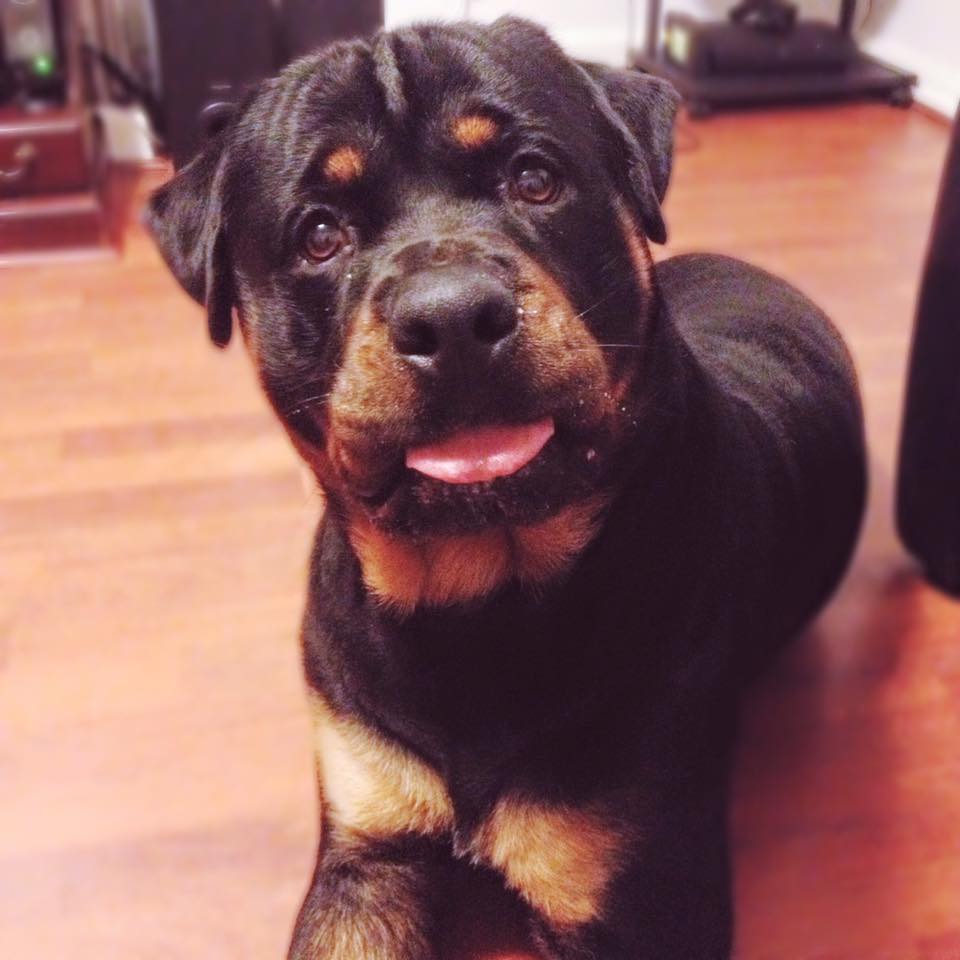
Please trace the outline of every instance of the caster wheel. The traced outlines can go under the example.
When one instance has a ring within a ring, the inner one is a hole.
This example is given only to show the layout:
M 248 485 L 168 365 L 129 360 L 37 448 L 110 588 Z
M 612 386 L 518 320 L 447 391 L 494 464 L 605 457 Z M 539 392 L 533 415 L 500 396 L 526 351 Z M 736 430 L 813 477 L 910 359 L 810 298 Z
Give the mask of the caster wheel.
M 891 105 L 903 109 L 910 107 L 914 101 L 912 90 L 909 86 L 903 86 L 895 89 L 889 94 L 888 101 Z

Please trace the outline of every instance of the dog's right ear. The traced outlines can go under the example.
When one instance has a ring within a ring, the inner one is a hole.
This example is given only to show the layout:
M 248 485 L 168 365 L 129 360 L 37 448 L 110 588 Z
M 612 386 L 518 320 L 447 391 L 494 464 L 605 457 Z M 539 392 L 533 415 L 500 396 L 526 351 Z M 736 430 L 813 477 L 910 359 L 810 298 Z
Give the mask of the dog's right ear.
M 233 309 L 235 298 L 232 271 L 222 216 L 222 168 L 223 138 L 218 136 L 169 182 L 154 192 L 149 201 L 145 221 L 167 265 L 186 292 L 206 308 L 211 339 L 220 347 L 225 347 L 231 338 Z

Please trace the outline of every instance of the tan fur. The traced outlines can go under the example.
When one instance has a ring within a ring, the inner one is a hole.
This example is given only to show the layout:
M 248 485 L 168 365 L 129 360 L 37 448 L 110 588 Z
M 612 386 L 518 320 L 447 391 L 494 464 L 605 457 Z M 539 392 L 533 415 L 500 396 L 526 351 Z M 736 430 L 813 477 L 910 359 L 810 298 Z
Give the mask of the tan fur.
M 631 259 L 632 264 L 642 290 L 649 294 L 653 293 L 653 260 L 647 240 L 625 208 L 623 204 L 617 202 L 617 214 L 620 225 Z
M 453 137 L 457 144 L 466 150 L 478 150 L 490 144 L 499 133 L 500 128 L 496 121 L 487 116 L 467 114 L 456 118 L 453 122 L 451 128 Z
M 367 851 L 362 843 L 355 843 L 352 848 L 338 851 L 332 855 L 334 862 L 351 865 L 349 871 L 340 877 L 339 889 L 333 896 L 321 897 L 317 902 L 307 898 L 308 909 L 301 915 L 289 956 L 290 960 L 403 960 L 435 958 L 431 942 L 431 917 L 424 907 L 429 874 L 416 863 L 379 859 L 375 850 Z
M 549 519 L 535 525 L 497 528 L 479 533 L 454 537 L 437 537 L 418 541 L 386 534 L 364 518 L 357 518 L 351 526 L 351 541 L 360 561 L 366 585 L 379 600 L 402 613 L 408 613 L 419 606 L 437 607 L 482 597 L 512 578 L 528 583 L 541 583 L 557 575 L 567 568 L 594 536 L 605 502 L 598 497 L 568 506 Z
M 472 849 L 474 859 L 500 871 L 509 885 L 553 923 L 560 926 L 580 925 L 598 919 L 603 913 L 605 892 L 624 860 L 630 835 L 602 806 L 585 809 L 525 802 L 521 797 L 509 796 L 500 800 L 475 837 Z
M 443 780 L 438 773 L 417 757 L 354 719 L 336 715 L 319 693 L 311 692 L 310 706 L 314 727 L 315 748 L 323 802 L 330 821 L 339 831 L 365 838 L 387 838 L 407 833 L 438 835 L 451 831 L 453 823 L 453 808 Z
M 531 259 L 523 256 L 517 297 L 523 318 L 523 338 L 518 347 L 517 359 L 521 369 L 518 375 L 535 385 L 538 394 L 547 397 L 553 395 L 578 396 L 580 400 L 580 415 L 585 422 L 601 422 L 615 412 L 609 398 L 610 378 L 603 352 L 555 279 Z
M 344 145 L 332 151 L 327 157 L 323 165 L 323 173 L 326 178 L 341 186 L 357 181 L 363 174 L 365 166 L 363 155 L 358 148 L 351 145 Z
M 554 516 L 539 524 L 514 528 L 512 532 L 514 561 L 517 575 L 522 581 L 536 583 L 546 581 L 563 572 L 586 547 L 596 534 L 606 502 L 605 498 L 597 496 L 563 509 Z
M 337 900 L 327 909 L 309 918 L 312 926 L 307 946 L 297 953 L 291 954 L 292 960 L 387 960 L 406 960 L 410 957 L 430 958 L 434 956 L 427 931 L 410 918 L 407 905 L 382 900 L 364 904 L 361 910 Z M 383 892 L 388 895 L 393 892 L 389 889 Z
M 352 320 L 346 342 L 344 359 L 333 386 L 330 403 L 333 418 L 341 424 L 358 423 L 358 432 L 364 432 L 368 420 L 393 409 L 401 409 L 409 414 L 414 414 L 419 404 L 415 379 L 408 366 L 392 347 L 387 324 L 365 303 Z

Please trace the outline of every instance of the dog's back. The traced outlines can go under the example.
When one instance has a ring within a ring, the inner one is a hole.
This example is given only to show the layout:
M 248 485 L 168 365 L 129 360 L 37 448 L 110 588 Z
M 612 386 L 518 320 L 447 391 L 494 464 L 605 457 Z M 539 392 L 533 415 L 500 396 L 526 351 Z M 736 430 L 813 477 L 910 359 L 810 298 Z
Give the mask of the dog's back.
M 742 489 L 750 490 L 751 473 L 762 479 L 778 521 L 770 524 L 765 543 L 755 544 L 767 561 L 780 630 L 790 633 L 812 615 L 833 591 L 851 555 L 862 511 L 865 488 L 863 425 L 854 367 L 840 335 L 818 307 L 784 281 L 746 263 L 717 255 L 684 255 L 659 264 L 657 275 L 666 315 L 701 370 L 711 397 L 723 397 L 729 405 L 724 423 L 731 432 L 725 442 L 737 445 L 737 458 L 743 465 Z

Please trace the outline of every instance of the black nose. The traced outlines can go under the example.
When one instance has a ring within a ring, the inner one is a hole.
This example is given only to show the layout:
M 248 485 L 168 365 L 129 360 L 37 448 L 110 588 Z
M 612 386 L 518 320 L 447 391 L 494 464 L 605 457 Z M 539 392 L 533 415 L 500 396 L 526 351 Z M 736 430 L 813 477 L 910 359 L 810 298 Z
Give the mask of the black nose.
M 392 343 L 397 352 L 425 371 L 434 373 L 481 372 L 498 361 L 505 353 L 518 323 L 518 309 L 512 292 L 499 278 L 476 265 L 462 264 L 447 264 L 422 269 L 406 276 L 397 287 L 388 318 Z

